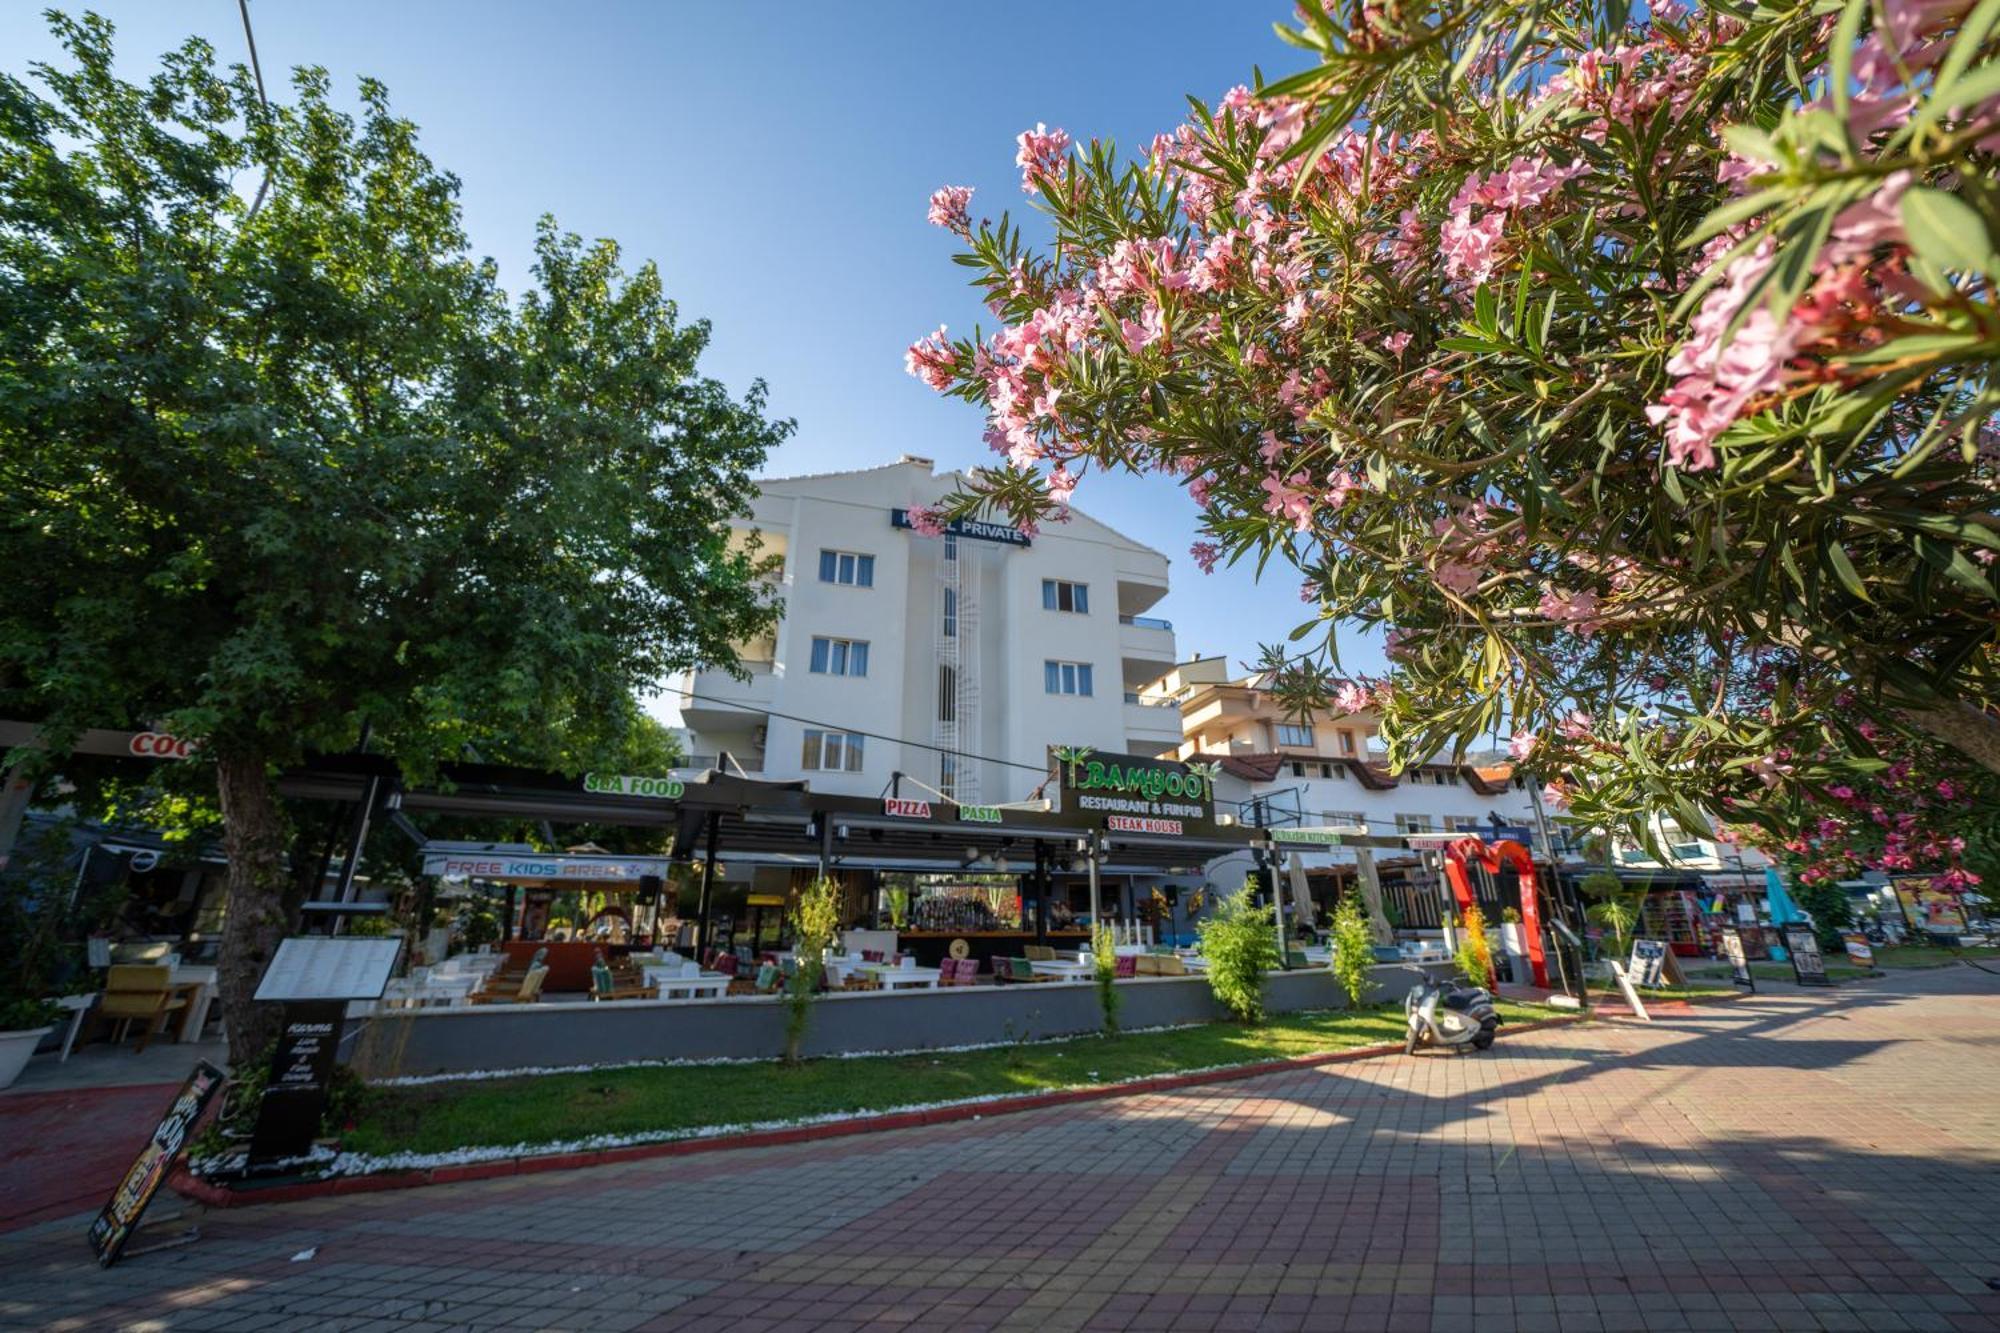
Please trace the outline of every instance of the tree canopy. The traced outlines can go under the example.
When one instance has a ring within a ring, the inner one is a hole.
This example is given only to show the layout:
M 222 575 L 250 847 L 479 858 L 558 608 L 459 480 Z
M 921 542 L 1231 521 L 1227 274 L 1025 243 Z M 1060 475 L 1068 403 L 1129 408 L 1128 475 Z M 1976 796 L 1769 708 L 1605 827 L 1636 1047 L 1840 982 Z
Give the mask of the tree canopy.
M 696 662 L 734 661 L 732 647 L 774 619 L 757 551 L 729 546 L 725 520 L 748 510 L 754 471 L 791 425 L 767 420 L 761 382 L 740 400 L 697 369 L 710 329 L 681 319 L 651 263 L 627 272 L 612 241 L 586 243 L 543 220 L 529 291 L 511 300 L 463 232 L 456 179 L 433 164 L 379 82 L 362 79 L 355 114 L 342 109 L 324 70 L 297 70 L 291 102 L 265 104 L 248 73 L 191 39 L 136 85 L 114 74 L 109 24 L 51 16 L 69 60 L 0 79 L 0 469 L 9 503 L 0 519 L 0 713 L 65 727 L 162 725 L 200 742 L 217 775 L 233 875 L 221 982 L 238 1059 L 263 1031 L 245 1005 L 263 958 L 284 928 L 282 829 L 268 775 L 309 750 L 349 750 L 363 731 L 412 770 L 495 743 L 513 760 L 577 768 L 623 744 L 636 696 Z
M 1858 781 L 1888 769 L 1883 737 L 1925 737 L 1963 779 L 1951 791 L 1996 790 L 2000 733 L 1996 711 L 1996 403 L 2000 8 L 1965 0 L 1628 6 L 1620 0 L 1311 0 L 1281 35 L 1317 59 L 1302 73 L 1201 103 L 1135 160 L 1040 125 L 1017 143 L 1023 186 L 1054 235 L 1039 247 L 1008 217 L 974 223 L 969 190 L 946 186 L 930 202 L 1002 327 L 953 340 L 942 329 L 909 349 L 911 373 L 984 409 L 998 462 L 953 509 L 997 504 L 1030 521 L 1056 518 L 1092 466 L 1160 473 L 1186 487 L 1204 513 L 1194 559 L 1294 566 L 1313 615 L 1264 659 L 1290 705 L 1377 706 L 1397 764 L 1504 735 L 1579 820 L 1642 830 L 1659 808 L 1704 831 L 1708 812 L 1792 838 Z M 1390 679 L 1357 681 L 1341 669 L 1335 629 L 1344 622 L 1388 630 Z

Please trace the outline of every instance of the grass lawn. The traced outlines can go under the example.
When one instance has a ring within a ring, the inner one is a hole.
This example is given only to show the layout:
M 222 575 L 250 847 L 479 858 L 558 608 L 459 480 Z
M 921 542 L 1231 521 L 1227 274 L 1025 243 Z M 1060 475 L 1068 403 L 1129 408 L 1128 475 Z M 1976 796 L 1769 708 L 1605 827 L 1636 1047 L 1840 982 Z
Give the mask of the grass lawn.
M 1222 1022 L 1165 1031 L 937 1054 L 816 1060 L 791 1068 L 775 1063 L 674 1067 L 643 1067 L 366 1090 L 354 1129 L 341 1136 L 344 1150 L 377 1155 L 401 1151 L 442 1152 L 467 1146 L 537 1144 L 602 1135 L 668 1132 L 893 1108 L 985 1096 L 1038 1092 L 1232 1064 L 1245 1064 L 1402 1040 L 1404 1023 L 1399 1005 L 1360 1010 L 1282 1014 L 1253 1029 Z M 1504 1002 L 1500 1007 L 1509 1023 L 1547 1018 L 1549 1010 Z
M 1932 968 L 1951 965 L 1959 960 L 1956 951 L 1935 947 L 1901 945 L 1897 946 L 1878 946 L 1873 950 L 1876 966 L 1883 968 Z

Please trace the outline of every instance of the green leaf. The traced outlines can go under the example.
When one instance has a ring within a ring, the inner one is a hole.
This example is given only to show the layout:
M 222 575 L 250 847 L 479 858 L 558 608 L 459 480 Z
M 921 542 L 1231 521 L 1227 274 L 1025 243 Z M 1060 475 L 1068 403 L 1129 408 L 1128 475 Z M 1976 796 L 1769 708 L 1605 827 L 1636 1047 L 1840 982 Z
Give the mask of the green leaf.
M 1852 594 L 1863 601 L 1872 602 L 1866 588 L 1842 544 L 1836 541 L 1829 544 L 1826 551 L 1827 563 L 1844 587 Z
M 1901 200 L 1901 217 L 1913 249 L 1945 271 L 1977 271 L 1993 277 L 2000 277 L 2000 254 L 1996 254 L 1991 236 L 1981 215 L 1956 196 L 1930 186 L 1915 186 L 1906 191 Z

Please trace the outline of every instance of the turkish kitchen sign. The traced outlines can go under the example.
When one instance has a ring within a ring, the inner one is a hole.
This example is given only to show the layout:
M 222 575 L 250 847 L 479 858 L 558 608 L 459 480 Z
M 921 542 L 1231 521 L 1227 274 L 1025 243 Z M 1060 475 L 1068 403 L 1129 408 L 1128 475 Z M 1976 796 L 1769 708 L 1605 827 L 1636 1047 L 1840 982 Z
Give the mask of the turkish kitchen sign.
M 966 538 L 1024 547 L 1031 546 L 1031 540 L 1026 533 L 1010 525 L 966 518 L 954 520 L 942 526 L 946 534 Z M 907 509 L 898 508 L 890 510 L 892 526 L 900 529 L 915 530 L 915 525 Z
M 618 795 L 663 800 L 678 800 L 685 795 L 685 784 L 678 779 L 646 776 L 623 776 L 588 773 L 583 779 L 584 791 L 595 794 Z
M 1063 811 L 1079 813 L 1094 821 L 1100 818 L 1106 831 L 1170 836 L 1213 835 L 1216 830 L 1213 783 L 1218 767 L 1208 763 L 1184 763 L 1129 755 L 1099 754 L 1086 747 L 1055 747 L 1050 753 L 1058 768 Z
M 1269 836 L 1276 842 L 1325 846 L 1341 846 L 1344 837 L 1353 836 L 1356 830 L 1338 827 L 1309 827 L 1281 826 L 1267 829 Z

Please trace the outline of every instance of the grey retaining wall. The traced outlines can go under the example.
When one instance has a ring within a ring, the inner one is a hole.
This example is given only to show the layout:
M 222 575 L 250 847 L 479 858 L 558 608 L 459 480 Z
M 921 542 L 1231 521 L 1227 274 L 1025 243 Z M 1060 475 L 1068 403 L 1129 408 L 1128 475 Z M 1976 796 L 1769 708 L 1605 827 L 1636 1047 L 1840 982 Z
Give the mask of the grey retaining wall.
M 785 1012 L 778 999 L 758 997 L 696 1002 L 633 1001 L 394 1011 L 350 1022 L 352 1063 L 367 1077 L 719 1057 L 778 1057 L 783 1049 Z M 1078 1035 L 1098 1031 L 1101 1015 L 1092 983 L 1049 983 L 880 993 L 833 993 L 813 1007 L 806 1044 L 808 1055 L 900 1051 Z M 1121 980 L 1121 1023 L 1129 1029 L 1224 1019 L 1204 977 Z M 1315 969 L 1268 974 L 1265 1002 L 1271 1012 L 1345 1008 L 1345 999 L 1329 971 Z M 1399 998 L 1413 980 L 1405 969 L 1393 965 L 1373 968 L 1372 1003 Z

